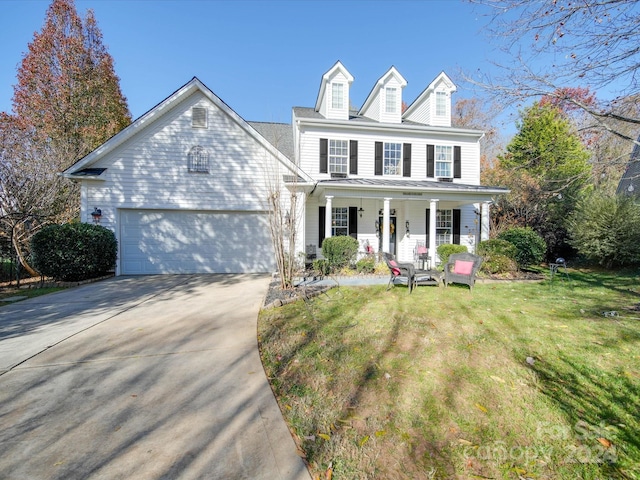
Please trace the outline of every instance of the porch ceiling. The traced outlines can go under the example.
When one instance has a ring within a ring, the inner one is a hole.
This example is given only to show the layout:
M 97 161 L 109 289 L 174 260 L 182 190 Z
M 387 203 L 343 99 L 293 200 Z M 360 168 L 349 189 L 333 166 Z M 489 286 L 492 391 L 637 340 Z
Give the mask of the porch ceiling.
M 313 194 L 319 196 L 331 195 L 342 198 L 383 198 L 387 197 L 398 200 L 408 200 L 423 201 L 431 199 L 435 199 L 454 202 L 460 204 L 464 204 L 491 201 L 494 197 L 508 193 L 508 189 L 500 187 L 460 184 L 461 183 L 421 180 L 397 179 L 346 178 L 348 179 L 334 179 L 317 181 Z

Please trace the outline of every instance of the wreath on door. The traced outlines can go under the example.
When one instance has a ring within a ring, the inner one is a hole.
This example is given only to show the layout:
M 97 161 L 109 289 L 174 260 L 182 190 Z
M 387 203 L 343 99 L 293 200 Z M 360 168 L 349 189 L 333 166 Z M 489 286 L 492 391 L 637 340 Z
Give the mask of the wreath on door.
M 395 225 L 394 223 L 390 223 L 390 235 L 393 235 L 395 231 Z

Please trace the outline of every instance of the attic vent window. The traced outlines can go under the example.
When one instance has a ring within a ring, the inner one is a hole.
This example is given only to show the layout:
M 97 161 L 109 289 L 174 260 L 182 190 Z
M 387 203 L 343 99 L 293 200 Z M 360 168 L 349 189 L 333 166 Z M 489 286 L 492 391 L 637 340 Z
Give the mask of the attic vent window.
M 207 109 L 202 107 L 192 107 L 192 128 L 207 128 Z
M 188 154 L 188 171 L 194 173 L 209 173 L 209 156 L 207 151 L 201 146 L 195 146 L 191 148 Z
M 344 84 L 340 83 L 332 83 L 332 109 L 344 109 Z
M 386 99 L 385 108 L 386 113 L 396 113 L 397 103 L 397 89 L 392 87 L 387 87 L 385 91 L 386 95 Z

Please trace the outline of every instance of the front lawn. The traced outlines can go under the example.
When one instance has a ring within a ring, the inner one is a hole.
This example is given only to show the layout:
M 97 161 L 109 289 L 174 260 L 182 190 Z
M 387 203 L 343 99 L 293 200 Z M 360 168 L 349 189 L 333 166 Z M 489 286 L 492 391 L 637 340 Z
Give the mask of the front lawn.
M 335 289 L 306 303 L 300 302 L 261 312 L 258 330 L 262 359 L 284 415 L 314 477 L 340 479 L 432 479 L 502 478 L 568 479 L 640 478 L 640 278 L 637 273 L 570 271 L 571 282 L 555 279 L 553 283 L 478 283 L 472 293 L 466 286 L 420 287 L 410 296 L 404 286 L 386 292 L 383 286 Z

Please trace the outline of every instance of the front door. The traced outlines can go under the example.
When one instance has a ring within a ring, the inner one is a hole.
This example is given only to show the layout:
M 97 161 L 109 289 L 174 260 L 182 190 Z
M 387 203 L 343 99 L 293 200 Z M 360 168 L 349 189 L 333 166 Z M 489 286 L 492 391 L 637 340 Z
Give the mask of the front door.
M 396 217 L 391 215 L 390 220 L 390 230 L 391 232 L 389 245 L 390 253 L 396 256 Z M 379 218 L 379 229 L 378 233 L 379 243 L 379 248 L 381 252 L 382 250 L 383 239 L 382 235 L 383 223 L 383 218 L 381 215 Z

